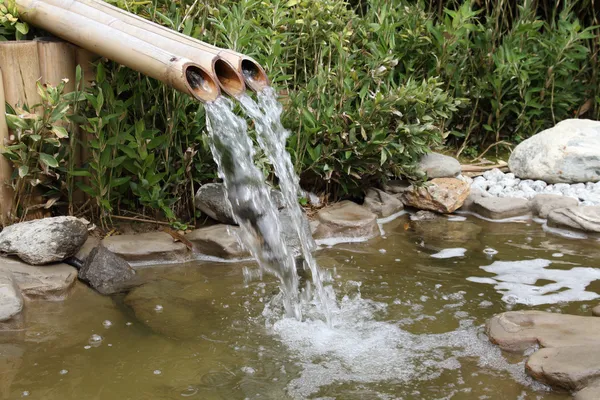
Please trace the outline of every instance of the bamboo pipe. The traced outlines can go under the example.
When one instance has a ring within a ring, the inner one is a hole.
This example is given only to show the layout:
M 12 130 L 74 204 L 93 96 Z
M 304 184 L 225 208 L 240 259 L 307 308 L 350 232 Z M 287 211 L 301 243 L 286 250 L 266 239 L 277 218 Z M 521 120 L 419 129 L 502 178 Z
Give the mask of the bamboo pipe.
M 101 0 L 62 0 L 66 3 L 83 3 L 97 10 L 99 10 L 125 23 L 126 25 L 143 29 L 154 33 L 165 39 L 184 44 L 217 54 L 235 67 L 239 73 L 243 76 L 248 87 L 257 92 L 269 85 L 268 77 L 260 64 L 250 57 L 234 51 L 219 48 L 155 23 L 111 5 Z
M 9 184 L 12 178 L 12 168 L 11 164 L 4 156 L 0 155 L 0 222 L 3 227 L 8 225 L 10 221 L 10 213 L 13 203 L 13 192 L 12 188 Z M 2 70 L 0 67 L 0 150 L 3 150 L 5 146 L 5 141 L 9 140 L 9 132 L 6 120 L 4 88 L 2 74 Z
M 178 40 L 177 41 L 169 39 L 158 33 L 125 22 L 119 18 L 104 12 L 102 8 L 100 10 L 94 6 L 94 3 L 88 4 L 79 1 L 65 0 L 44 0 L 44 2 L 94 20 L 99 23 L 113 28 L 137 38 L 160 48 L 165 49 L 177 54 L 183 54 L 192 61 L 196 61 L 209 58 L 217 60 L 214 63 L 214 71 L 222 90 L 233 97 L 237 97 L 245 92 L 245 87 L 243 78 L 229 62 L 219 57 L 217 53 L 208 51 L 207 49 L 190 46 Z M 146 24 L 150 24 L 150 21 L 142 20 Z M 128 14 L 123 11 L 123 15 Z
M 15 0 L 21 18 L 25 21 L 92 52 L 108 58 L 158 80 L 162 81 L 168 85 L 201 101 L 213 101 L 219 96 L 220 90 L 212 73 L 216 59 L 210 59 L 198 60 L 198 64 L 184 57 L 179 57 L 139 39 L 85 17 L 38 0 Z

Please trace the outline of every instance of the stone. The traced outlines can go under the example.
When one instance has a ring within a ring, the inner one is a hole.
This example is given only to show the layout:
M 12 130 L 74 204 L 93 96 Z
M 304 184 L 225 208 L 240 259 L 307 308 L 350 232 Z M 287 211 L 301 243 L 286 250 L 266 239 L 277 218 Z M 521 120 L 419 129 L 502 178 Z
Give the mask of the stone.
M 508 198 L 486 197 L 482 197 L 474 201 L 471 207 L 472 211 L 486 218 L 493 219 L 505 219 L 525 215 L 530 212 L 529 200 L 521 198 Z
M 512 311 L 499 314 L 490 319 L 486 326 L 486 332 L 490 340 L 504 350 L 514 352 L 522 352 L 537 345 L 548 348 L 558 348 L 574 346 L 581 346 L 596 347 L 600 345 L 600 318 L 551 313 L 539 311 Z
M 328 206 L 320 210 L 317 214 L 317 218 L 320 223 L 314 233 L 314 239 L 341 238 L 371 238 L 379 235 L 379 228 L 377 224 L 377 216 L 366 208 L 350 201 L 342 201 Z
M 16 315 L 20 313 L 23 308 L 23 300 L 19 289 L 13 279 L 12 274 L 6 272 L 0 272 L 0 322 L 9 320 Z
M 468 196 L 470 192 L 470 185 L 456 178 L 435 178 L 421 187 L 415 188 L 402 194 L 402 200 L 404 204 L 418 209 L 434 211 L 441 213 L 451 213 L 461 207 Z
M 552 210 L 560 208 L 570 207 L 574 207 L 578 206 L 578 201 L 572 198 L 559 195 L 549 194 L 537 194 L 533 199 L 531 203 L 531 209 L 533 214 L 545 219 Z
M 19 288 L 22 295 L 29 299 L 52 300 L 63 300 L 69 296 L 73 287 L 77 280 L 77 269 L 63 263 L 44 266 L 32 266 L 12 258 L 2 257 L 0 260 L 0 274 L 10 273 Z
M 438 219 L 443 217 L 441 215 L 430 211 L 427 211 L 421 210 L 410 216 L 410 220 L 413 221 L 430 221 Z
M 144 234 L 111 236 L 102 240 L 101 244 L 109 250 L 130 263 L 156 263 L 154 264 L 185 262 L 191 260 L 191 255 L 185 244 L 179 242 L 175 242 L 171 236 L 165 232 L 149 232 Z
M 375 214 L 380 218 L 388 217 L 402 210 L 404 206 L 401 200 L 381 190 L 373 188 L 369 188 L 365 197 L 363 205 L 365 207 Z
M 83 262 L 86 260 L 88 256 L 91 252 L 93 250 L 100 245 L 101 239 L 97 237 L 91 237 L 90 235 L 83 245 L 75 255 L 74 257 Z
M 403 180 L 391 180 L 383 184 L 383 190 L 388 193 L 393 194 L 401 194 L 411 189 L 411 185 L 410 182 Z
M 426 174 L 428 179 L 452 177 L 458 176 L 461 172 L 461 165 L 456 159 L 442 154 L 432 152 L 422 157 L 417 166 L 418 170 Z
M 88 237 L 87 224 L 80 219 L 68 216 L 61 216 L 18 223 L 4 228 L 0 234 L 0 252 L 9 255 L 15 255 L 31 265 L 41 265 L 61 261 L 76 254 Z
M 571 207 L 556 209 L 550 212 L 548 216 L 548 226 L 559 228 L 589 232 L 600 233 L 600 206 L 574 206 L 576 207 Z
M 240 228 L 236 226 L 219 224 L 211 226 L 197 229 L 185 235 L 185 238 L 189 240 L 193 245 L 195 251 L 199 252 L 205 255 L 217 257 L 225 259 L 242 258 L 249 257 L 250 253 L 241 246 L 236 236 Z
M 468 196 L 463 203 L 459 210 L 463 211 L 471 209 L 475 201 L 476 200 L 485 197 L 491 197 L 491 194 L 477 187 L 472 186 L 470 192 Z
M 597 306 L 592 309 L 592 315 L 595 316 L 600 317 L 600 305 Z
M 584 388 L 573 395 L 573 400 L 598 400 L 598 393 L 600 393 L 600 380 L 596 380 L 588 384 L 589 385 Z
M 237 224 L 230 205 L 229 201 L 227 200 L 225 188 L 223 183 L 209 183 L 201 186 L 196 193 L 195 197 L 196 207 L 211 218 L 221 223 L 233 225 Z M 279 210 L 285 207 L 285 201 L 283 195 L 280 191 L 274 189 L 270 189 L 271 199 Z
M 544 348 L 537 351 L 531 355 L 526 364 L 526 372 L 535 379 L 555 388 L 573 391 L 583 389 L 589 382 L 600 378 L 600 349 L 596 343 L 596 347 L 588 346 L 573 346 L 557 348 Z
M 567 119 L 559 123 L 552 128 L 543 131 L 520 143 L 511 154 L 509 161 L 509 169 L 521 178 L 542 180 L 548 183 L 559 183 L 596 182 L 600 180 L 600 121 L 596 121 L 581 119 Z
M 213 289 L 214 285 L 204 279 L 181 282 L 177 282 L 166 279 L 162 279 L 146 283 L 142 286 L 133 289 L 124 299 L 125 304 L 132 309 L 137 319 L 157 333 L 172 339 L 189 339 L 206 335 L 220 327 L 224 322 L 206 323 L 212 318 L 222 319 L 226 317 L 227 310 L 214 305 L 215 294 Z M 202 324 L 193 322 L 203 320 Z
M 301 217 L 302 227 L 302 239 L 300 239 L 294 226 L 292 220 L 291 212 L 286 207 L 278 211 L 282 229 L 281 233 L 287 247 L 292 250 L 292 253 L 296 258 L 302 254 L 302 247 L 301 240 L 306 242 L 308 245 L 308 249 L 312 252 L 316 250 L 317 246 L 313 238 L 309 221 L 305 214 L 303 212 Z
M 79 273 L 79 278 L 87 283 L 93 288 L 103 295 L 110 295 L 126 291 L 136 285 L 136 273 L 127 262 L 110 251 L 105 247 L 100 245 L 91 251 Z

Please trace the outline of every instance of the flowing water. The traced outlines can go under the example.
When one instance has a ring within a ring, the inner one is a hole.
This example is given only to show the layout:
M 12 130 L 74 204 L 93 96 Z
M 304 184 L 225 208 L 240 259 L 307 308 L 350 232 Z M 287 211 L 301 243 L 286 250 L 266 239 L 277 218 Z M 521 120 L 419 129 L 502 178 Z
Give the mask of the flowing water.
M 324 247 L 315 254 L 320 267 L 334 275 L 334 287 L 341 304 L 332 313 L 331 326 L 305 312 L 304 321 L 282 317 L 276 304 L 279 280 L 265 275 L 265 280 L 243 283 L 243 267 L 256 268 L 254 262 L 197 262 L 179 266 L 158 266 L 138 270 L 148 283 L 127 296 L 103 297 L 81 284 L 65 302 L 27 302 L 22 329 L 0 333 L 0 399 L 20 399 L 26 391 L 28 398 L 50 400 L 89 399 L 305 399 L 530 399 L 553 400 L 570 398 L 568 394 L 554 393 L 530 381 L 524 373 L 522 357 L 503 354 L 488 342 L 481 327 L 490 316 L 509 309 L 534 309 L 585 315 L 599 302 L 600 281 L 588 272 L 596 266 L 600 253 L 597 240 L 570 240 L 545 232 L 535 222 L 491 223 L 468 216 L 466 221 L 434 221 L 410 222 L 406 214 L 382 226 L 385 235 L 365 242 Z M 530 265 L 532 273 L 519 281 L 513 271 Z M 465 249 L 448 258 L 432 258 L 445 249 Z M 558 299 L 552 295 L 565 292 L 569 298 Z M 547 291 L 556 282 L 564 289 Z

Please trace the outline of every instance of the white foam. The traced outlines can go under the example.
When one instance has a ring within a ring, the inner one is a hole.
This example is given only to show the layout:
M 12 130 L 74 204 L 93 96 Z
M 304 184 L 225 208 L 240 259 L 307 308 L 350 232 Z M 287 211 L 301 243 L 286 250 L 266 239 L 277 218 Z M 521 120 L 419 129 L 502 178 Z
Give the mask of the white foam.
M 437 253 L 431 255 L 431 257 L 439 259 L 444 259 L 458 257 L 462 257 L 464 256 L 467 249 L 463 248 L 447 248 L 449 249 L 444 249 Z
M 466 220 L 467 218 L 464 216 L 463 216 L 458 215 L 448 216 L 447 220 L 451 222 L 461 222 Z
M 456 211 L 457 214 L 467 215 L 471 215 L 483 220 L 490 222 L 499 223 L 507 223 L 524 221 L 532 219 L 531 212 L 524 215 L 502 219 L 493 219 L 485 217 L 477 213 L 470 211 Z
M 365 242 L 371 239 L 374 236 L 363 236 L 361 237 L 336 237 L 320 239 L 316 239 L 315 241 L 317 245 L 330 247 L 338 244 L 351 243 L 358 243 Z
M 400 211 L 389 216 L 384 218 L 377 219 L 377 223 L 381 225 L 382 224 L 388 223 L 407 213 L 407 211 L 403 210 Z
M 600 279 L 600 269 L 584 267 L 575 267 L 569 270 L 548 269 L 552 261 L 540 259 L 512 261 L 497 261 L 488 266 L 479 267 L 487 272 L 497 274 L 492 278 L 472 277 L 466 279 L 472 282 L 494 284 L 497 291 L 502 294 L 502 300 L 510 304 L 518 303 L 528 305 L 555 304 L 560 302 L 581 301 L 587 301 L 597 299 L 600 295 L 594 292 L 586 291 L 587 286 L 592 282 Z M 540 280 L 545 280 L 553 282 L 539 286 L 535 284 Z
M 440 334 L 413 334 L 401 329 L 399 324 L 377 320 L 376 316 L 385 314 L 387 308 L 385 304 L 362 299 L 359 294 L 353 299 L 345 297 L 333 311 L 331 327 L 319 319 L 300 321 L 289 318 L 280 319 L 276 317 L 267 326 L 291 351 L 298 366 L 302 368 L 298 377 L 289 382 L 287 390 L 293 399 L 309 399 L 322 388 L 334 384 L 352 383 L 359 384 L 382 382 L 404 382 L 435 379 L 447 370 L 460 370 L 463 357 L 475 359 L 479 367 L 507 372 L 521 384 L 542 386 L 533 382 L 524 372 L 523 363 L 511 364 L 504 359 L 500 350 L 479 335 L 479 329 L 468 320 L 460 320 L 460 327 L 456 331 Z M 272 310 L 267 308 L 265 314 L 268 322 Z

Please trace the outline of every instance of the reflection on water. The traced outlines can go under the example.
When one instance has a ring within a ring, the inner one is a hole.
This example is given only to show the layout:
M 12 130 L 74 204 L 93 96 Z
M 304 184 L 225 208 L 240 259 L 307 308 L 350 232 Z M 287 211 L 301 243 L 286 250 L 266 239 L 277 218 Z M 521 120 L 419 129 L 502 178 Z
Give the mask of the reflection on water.
M 32 399 L 275 399 L 301 398 L 342 399 L 568 399 L 569 395 L 549 392 L 526 377 L 521 358 L 503 354 L 489 344 L 481 331 L 482 324 L 496 312 L 531 307 L 504 302 L 493 285 L 468 281 L 469 277 L 501 279 L 496 267 L 517 261 L 551 260 L 553 264 L 541 270 L 561 270 L 561 283 L 579 269 L 592 267 L 600 252 L 596 242 L 570 240 L 545 233 L 537 224 L 521 223 L 492 224 L 472 218 L 451 224 L 465 225 L 469 233 L 436 229 L 434 225 L 411 226 L 406 215 L 383 226 L 386 235 L 363 243 L 341 244 L 317 252 L 317 263 L 335 277 L 333 288 L 341 306 L 333 314 L 331 326 L 309 316 L 320 311 L 308 304 L 302 309 L 306 322 L 281 317 L 277 305 L 277 281 L 272 277 L 245 285 L 241 269 L 251 263 L 195 263 L 187 265 L 146 268 L 139 271 L 148 283 L 127 296 L 102 297 L 81 284 L 64 303 L 27 302 L 22 322 L 11 331 L 0 332 L 0 398 L 19 399 L 25 394 Z M 578 301 L 532 306 L 536 309 L 587 315 L 595 301 Z M 447 258 L 430 257 L 446 248 L 465 248 L 464 256 Z M 594 279 L 584 290 L 591 293 L 600 293 L 600 281 Z M 552 275 L 526 285 L 543 288 L 553 279 Z M 101 341 L 89 344 L 93 335 L 101 336 Z M 488 248 L 498 251 L 494 254 L 483 252 Z

